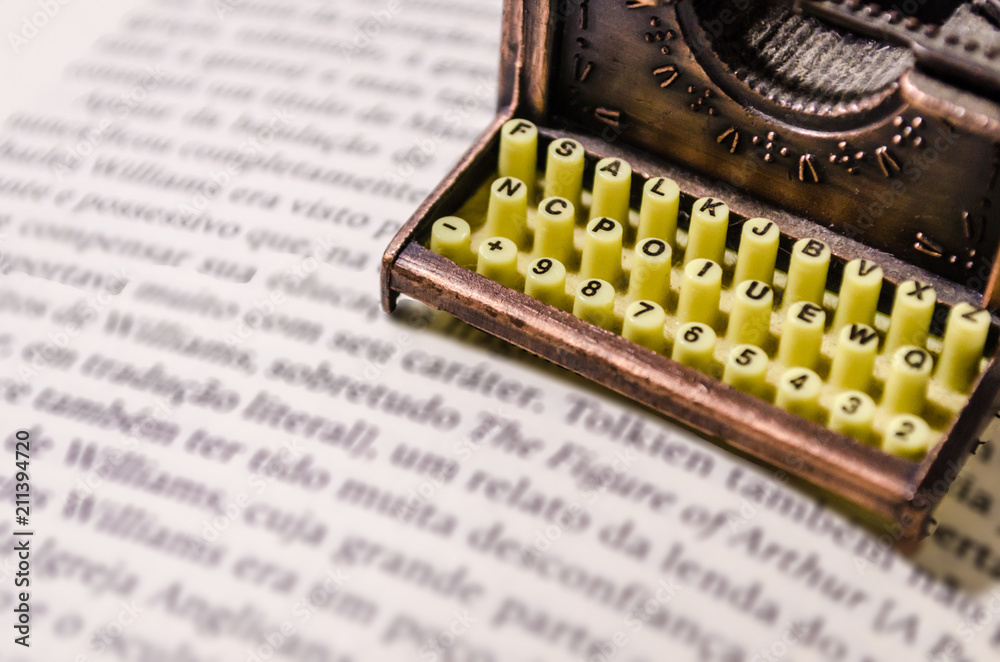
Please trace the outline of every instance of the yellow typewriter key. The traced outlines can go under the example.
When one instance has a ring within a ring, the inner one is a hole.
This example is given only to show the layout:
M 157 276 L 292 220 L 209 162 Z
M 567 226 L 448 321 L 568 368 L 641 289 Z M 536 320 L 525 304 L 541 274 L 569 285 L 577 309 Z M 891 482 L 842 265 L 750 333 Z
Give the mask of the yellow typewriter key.
M 747 280 L 758 280 L 772 286 L 776 258 L 779 250 L 780 228 L 770 220 L 763 218 L 753 218 L 746 221 L 742 228 L 733 283 L 738 284 Z
M 598 162 L 595 169 L 590 218 L 609 217 L 623 224 L 627 224 L 629 220 L 629 213 L 631 178 L 631 166 L 626 162 L 617 158 L 605 158 Z
M 812 419 L 817 418 L 819 413 L 819 398 L 822 387 L 822 381 L 816 373 L 806 367 L 794 367 L 785 371 L 779 379 L 778 383 L 775 403 L 780 407 L 790 412 Z
M 496 236 L 505 237 L 520 245 L 524 243 L 527 225 L 527 189 L 521 180 L 511 177 L 503 177 L 494 181 L 491 187 L 485 227 L 487 236 Z
M 590 221 L 587 226 L 582 254 L 580 273 L 582 278 L 599 278 L 613 283 L 619 280 L 621 273 L 623 237 L 623 225 L 610 217 L 599 217 Z
M 717 337 L 713 329 L 705 324 L 698 322 L 683 324 L 678 330 L 673 344 L 672 359 L 686 365 L 697 369 L 707 373 L 712 362 Z
M 991 321 L 989 313 L 964 302 L 954 305 L 949 314 L 936 376 L 947 388 L 963 393 L 968 391 L 977 375 Z
M 761 396 L 765 386 L 768 367 L 770 362 L 765 352 L 758 347 L 750 344 L 742 344 L 734 346 L 730 351 L 724 370 L 723 381 L 728 384 L 745 392 Z
M 525 293 L 543 302 L 562 309 L 566 304 L 566 270 L 564 266 L 559 260 L 547 257 L 535 259 L 528 267 L 525 276 Z
M 879 343 L 876 330 L 865 324 L 854 323 L 841 329 L 838 335 L 828 383 L 837 388 L 866 391 L 871 383 Z
M 528 199 L 532 199 L 537 175 L 537 154 L 538 132 L 536 126 L 527 120 L 513 119 L 506 122 L 500 130 L 500 146 L 498 164 L 498 171 L 501 179 L 512 176 L 525 184 Z
M 652 237 L 662 239 L 672 245 L 675 243 L 680 191 L 676 182 L 672 179 L 661 177 L 648 179 L 644 186 L 639 215 L 639 222 L 637 236 L 639 240 Z
M 884 353 L 890 353 L 900 346 L 909 345 L 921 347 L 925 345 L 936 302 L 936 293 L 931 286 L 912 280 L 906 280 L 897 287 L 891 314 L 889 327 L 884 348 Z
M 710 326 L 714 325 L 719 311 L 721 288 L 722 269 L 718 264 L 708 259 L 698 259 L 690 262 L 685 266 L 676 316 L 682 324 L 693 322 L 700 322 Z
M 478 253 L 477 272 L 486 277 L 510 288 L 520 289 L 521 279 L 517 269 L 517 246 L 510 239 L 503 237 L 490 237 L 481 242 Z
M 831 255 L 830 248 L 823 242 L 814 239 L 804 238 L 794 244 L 791 255 L 783 301 L 786 306 L 797 302 L 806 301 L 822 306 Z
M 685 265 L 696 259 L 707 259 L 719 264 L 723 263 L 729 219 L 729 208 L 723 201 L 712 198 L 702 198 L 695 201 L 692 207 L 688 236 L 688 243 L 684 257 Z
M 629 288 L 628 297 L 631 302 L 641 299 L 651 300 L 661 305 L 666 305 L 670 285 L 672 250 L 669 244 L 663 239 L 650 237 L 639 242 L 633 252 L 632 265 L 629 281 Z
M 654 301 L 638 300 L 630 304 L 626 309 L 622 335 L 628 340 L 657 352 L 662 352 L 665 344 L 664 329 L 666 314 L 662 307 Z
M 432 227 L 431 234 L 431 250 L 436 253 L 454 261 L 457 265 L 470 266 L 474 261 L 470 246 L 471 230 L 469 224 L 463 219 L 453 216 L 449 216 L 436 220 Z
M 737 344 L 746 343 L 762 346 L 770 335 L 770 323 L 773 305 L 773 289 L 762 281 L 754 280 L 747 280 L 736 286 L 734 292 L 726 337 L 729 342 Z
M 540 202 L 538 209 L 533 250 L 534 255 L 541 257 L 551 257 L 567 263 L 573 249 L 573 236 L 575 224 L 575 209 L 573 204 L 565 198 L 559 197 L 547 197 Z
M 873 424 L 876 411 L 876 406 L 872 398 L 864 392 L 857 390 L 846 390 L 838 395 L 833 401 L 828 426 L 833 430 L 867 443 L 872 440 Z
M 925 405 L 927 390 L 933 363 L 931 355 L 924 349 L 913 346 L 903 346 L 896 350 L 892 357 L 890 368 L 882 400 L 882 406 L 892 413 L 905 413 L 920 414 Z
M 911 414 L 902 414 L 891 419 L 886 428 L 882 448 L 887 452 L 910 460 L 920 460 L 926 453 L 929 447 L 931 439 L 931 432 L 927 423 L 919 417 Z
M 569 139 L 553 140 L 548 146 L 545 172 L 544 193 L 544 198 L 559 197 L 564 198 L 573 204 L 575 208 L 579 208 L 585 162 L 585 151 L 581 144 L 575 140 Z
M 779 360 L 786 367 L 796 366 L 814 368 L 820 354 L 825 322 L 825 313 L 821 307 L 809 301 L 800 301 L 789 307 L 782 327 L 782 334 L 779 346 Z
M 614 322 L 614 311 L 615 291 L 611 284 L 604 280 L 596 278 L 583 279 L 577 288 L 574 300 L 573 309 L 574 316 L 606 329 L 613 330 Z
M 883 279 L 882 269 L 870 261 L 863 259 L 856 259 L 849 262 L 844 269 L 832 330 L 835 332 L 847 325 L 856 323 L 872 326 L 874 321 Z

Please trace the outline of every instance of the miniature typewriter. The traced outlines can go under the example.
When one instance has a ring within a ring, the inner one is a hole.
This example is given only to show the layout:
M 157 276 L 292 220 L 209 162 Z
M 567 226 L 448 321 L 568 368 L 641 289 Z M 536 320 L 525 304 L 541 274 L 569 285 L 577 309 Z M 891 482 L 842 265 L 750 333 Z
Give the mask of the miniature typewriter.
M 907 543 L 927 533 L 932 511 L 998 406 L 997 318 L 992 311 L 1000 300 L 1000 104 L 1000 2 L 913 3 L 916 14 L 904 14 L 890 2 L 717 0 L 509 0 L 505 6 L 498 118 L 391 242 L 383 261 L 383 307 L 390 312 L 399 293 L 412 296 L 860 506 Z

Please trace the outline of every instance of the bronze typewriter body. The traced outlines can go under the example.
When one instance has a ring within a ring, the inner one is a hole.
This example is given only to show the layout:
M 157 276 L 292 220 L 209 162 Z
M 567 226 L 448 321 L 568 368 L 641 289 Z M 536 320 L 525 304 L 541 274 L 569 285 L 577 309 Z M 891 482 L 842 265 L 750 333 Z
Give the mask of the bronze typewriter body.
M 392 241 L 383 260 L 383 307 L 389 312 L 404 293 L 605 386 L 707 435 L 853 502 L 892 526 L 893 538 L 911 542 L 926 532 L 930 516 L 998 406 L 1000 375 L 995 357 L 999 322 L 992 311 L 1000 300 L 1000 180 L 1000 13 L 1000 3 L 986 1 L 926 3 L 727 0 L 573 0 L 568 2 L 508 0 L 504 12 L 498 117 Z M 768 220 L 781 229 L 774 287 L 774 324 L 758 344 L 774 366 L 795 353 L 781 346 L 797 254 L 813 243 L 829 252 L 816 307 L 824 340 L 814 369 L 823 383 L 816 411 L 804 416 L 780 401 L 784 366 L 767 373 L 767 394 L 737 387 L 722 371 L 744 346 L 728 334 L 739 283 L 734 271 L 749 223 Z M 834 424 L 838 390 L 830 385 L 837 368 L 837 309 L 851 264 L 876 264 L 882 273 L 869 321 L 883 348 L 865 401 L 909 403 L 911 382 L 896 380 L 887 342 L 899 298 L 928 285 L 933 289 L 926 346 L 909 355 L 928 359 L 921 403 L 915 412 L 930 422 L 931 440 L 918 454 L 886 452 L 888 428 L 901 423 L 881 410 L 870 439 Z M 700 206 L 729 205 L 722 269 L 722 313 L 714 327 L 721 343 L 710 367 L 678 359 L 685 319 L 683 299 Z M 673 264 L 666 264 L 671 291 L 663 295 L 665 345 L 636 343 L 635 292 L 628 278 L 638 263 L 646 191 L 667 178 L 680 188 Z M 545 175 L 558 140 L 582 146 L 586 163 L 566 268 L 566 299 L 548 303 L 526 293 L 533 273 L 545 275 L 554 262 L 538 252 Z M 571 302 L 587 284 L 590 233 L 614 225 L 588 214 L 598 197 L 595 168 L 618 161 L 631 167 L 628 211 L 621 213 L 618 250 L 626 257 L 615 288 L 614 319 L 598 325 Z M 524 242 L 510 244 L 517 283 L 490 277 L 476 248 L 487 245 L 492 183 L 511 192 L 518 181 L 504 183 L 502 147 L 527 129 L 537 130 L 537 160 Z M 953 317 L 982 331 L 974 373 L 955 386 L 941 373 L 964 344 L 950 331 Z M 433 252 L 432 225 L 452 216 L 466 222 L 467 259 Z M 914 15 L 895 6 L 914 4 Z

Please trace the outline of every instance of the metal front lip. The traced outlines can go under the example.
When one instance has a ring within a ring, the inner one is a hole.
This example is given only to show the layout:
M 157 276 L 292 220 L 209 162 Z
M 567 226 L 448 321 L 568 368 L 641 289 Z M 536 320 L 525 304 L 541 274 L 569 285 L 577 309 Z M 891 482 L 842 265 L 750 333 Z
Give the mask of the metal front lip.
M 708 436 L 718 438 L 770 464 L 847 498 L 873 513 L 898 522 L 909 516 L 908 538 L 917 536 L 927 515 L 926 507 L 916 510 L 911 502 L 927 466 L 900 459 L 806 420 L 600 328 L 471 272 L 413 242 L 401 251 L 389 279 L 392 288 L 460 318 L 475 327 L 492 334 L 682 422 Z

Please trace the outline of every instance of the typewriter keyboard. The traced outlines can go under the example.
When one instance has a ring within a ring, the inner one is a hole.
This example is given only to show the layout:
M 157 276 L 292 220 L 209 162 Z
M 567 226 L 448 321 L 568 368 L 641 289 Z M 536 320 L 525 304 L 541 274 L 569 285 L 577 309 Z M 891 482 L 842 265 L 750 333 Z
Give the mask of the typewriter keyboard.
M 497 174 L 453 215 L 435 220 L 426 243 L 433 251 L 500 284 L 515 289 L 792 412 L 901 457 L 920 460 L 966 403 L 972 385 L 982 368 L 991 315 L 964 302 L 950 307 L 941 337 L 931 333 L 937 297 L 932 286 L 911 279 L 896 286 L 887 312 L 878 310 L 884 284 L 882 268 L 867 259 L 839 262 L 825 242 L 808 238 L 783 242 L 780 227 L 766 218 L 738 219 L 721 198 L 689 199 L 672 179 L 651 176 L 643 185 L 637 210 L 631 207 L 632 173 L 628 163 L 618 158 L 601 158 L 592 169 L 593 186 L 585 189 L 586 152 L 579 142 L 558 138 L 547 144 L 543 173 L 538 173 L 538 130 L 531 122 L 514 118 L 502 127 Z M 826 288 L 832 263 L 842 274 L 835 292 Z

